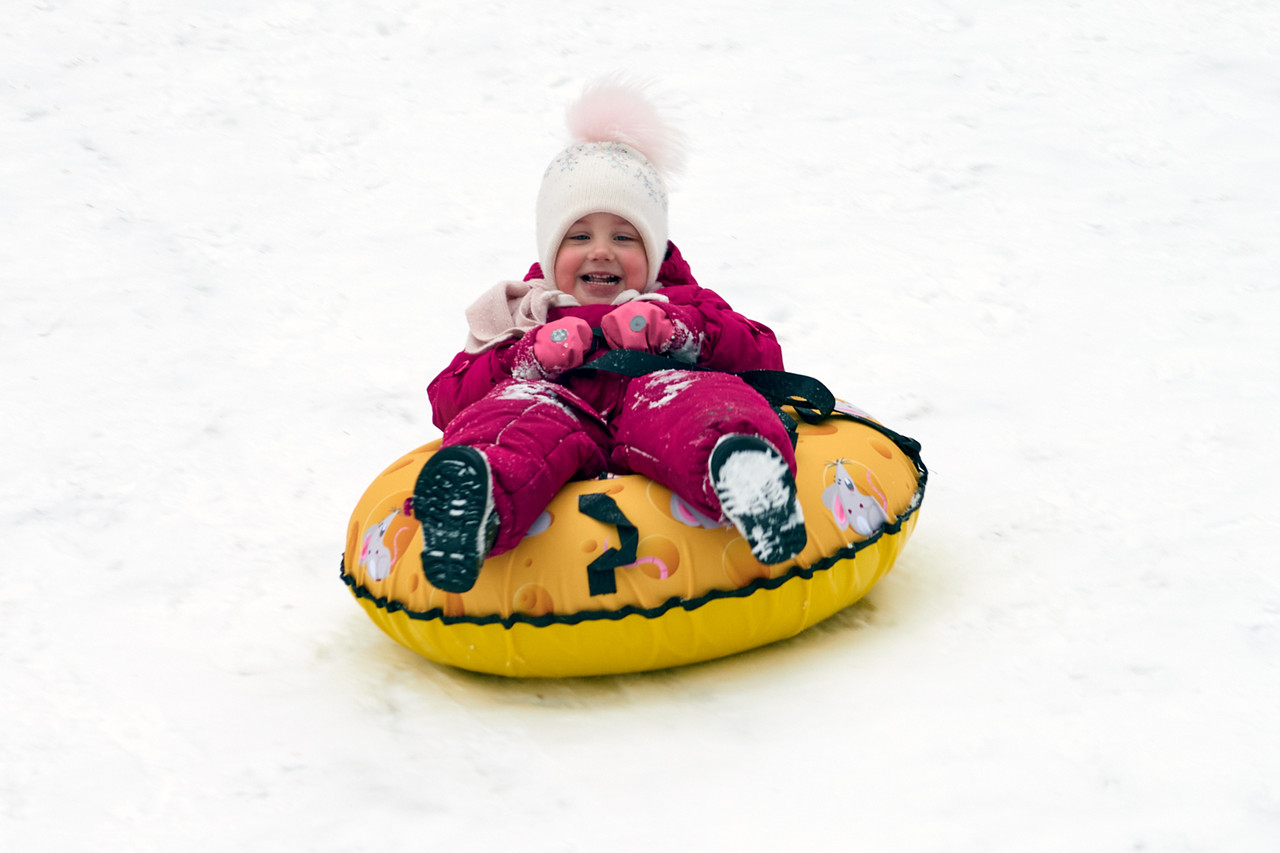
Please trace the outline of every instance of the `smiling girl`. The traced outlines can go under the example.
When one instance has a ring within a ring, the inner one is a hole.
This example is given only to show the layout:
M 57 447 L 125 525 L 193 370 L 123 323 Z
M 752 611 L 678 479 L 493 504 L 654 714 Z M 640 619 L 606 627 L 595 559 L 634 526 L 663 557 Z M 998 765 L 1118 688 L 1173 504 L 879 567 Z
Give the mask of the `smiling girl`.
M 667 238 L 668 195 L 663 174 L 679 169 L 680 137 L 667 126 L 639 87 L 612 77 L 590 86 L 568 112 L 574 142 L 554 159 L 543 176 L 535 211 L 539 258 L 523 281 L 501 282 L 469 307 L 467 346 L 428 387 L 435 424 L 444 431 L 442 448 L 426 463 L 417 480 L 412 509 L 423 530 L 422 566 L 427 579 L 442 591 L 463 592 L 472 587 L 486 558 L 516 546 L 565 482 L 611 473 L 639 473 L 665 486 L 703 515 L 737 527 L 762 563 L 781 563 L 803 550 L 807 538 L 794 484 L 795 459 L 786 429 L 767 401 L 733 373 L 759 369 L 783 370 L 781 350 L 772 331 L 736 312 L 720 296 L 698 285 L 678 249 Z M 637 377 L 582 368 L 606 351 L 621 349 L 668 356 L 673 368 L 696 364 L 708 371 L 662 370 Z
M 623 290 L 642 291 L 647 278 L 648 268 L 644 245 L 637 229 L 624 218 L 610 212 L 596 212 L 586 215 L 572 224 L 566 233 L 555 261 L 554 278 L 558 290 L 570 294 L 581 304 L 611 304 Z

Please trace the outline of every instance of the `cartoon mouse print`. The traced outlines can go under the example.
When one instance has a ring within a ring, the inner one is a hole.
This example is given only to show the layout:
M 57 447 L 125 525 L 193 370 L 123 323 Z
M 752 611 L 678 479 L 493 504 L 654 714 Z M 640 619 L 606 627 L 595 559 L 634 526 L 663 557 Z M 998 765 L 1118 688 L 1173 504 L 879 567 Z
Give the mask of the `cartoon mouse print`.
M 365 575 L 371 580 L 382 580 L 392 573 L 392 566 L 396 565 L 396 559 L 399 555 L 388 548 L 387 535 L 400 511 L 392 509 L 392 513 L 366 531 L 364 543 L 360 548 L 360 567 L 365 570 Z M 394 539 L 389 546 L 396 547 Z
M 835 467 L 835 482 L 823 490 L 822 502 L 831 512 L 838 527 L 842 530 L 852 527 L 857 533 L 868 537 L 887 523 L 888 519 L 885 508 L 887 500 L 877 487 L 868 472 L 866 477 L 869 489 L 878 493 L 875 497 L 861 492 L 840 459 L 830 465 Z

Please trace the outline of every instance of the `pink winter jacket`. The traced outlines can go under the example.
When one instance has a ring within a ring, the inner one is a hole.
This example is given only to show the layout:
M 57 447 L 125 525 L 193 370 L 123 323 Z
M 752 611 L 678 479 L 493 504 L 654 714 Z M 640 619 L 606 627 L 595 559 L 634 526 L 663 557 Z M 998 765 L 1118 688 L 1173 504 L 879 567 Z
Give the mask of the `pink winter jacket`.
M 734 311 L 720 296 L 698 285 L 675 244 L 669 243 L 667 256 L 659 270 L 660 292 L 669 302 L 659 304 L 701 340 L 697 364 L 731 373 L 759 369 L 784 370 L 781 349 L 772 330 Z M 510 355 L 515 338 L 479 353 L 460 352 L 427 388 L 435 425 L 443 431 L 457 414 L 512 377 Z M 560 382 L 607 419 L 618 410 L 629 378 L 618 374 L 588 372 L 568 375 Z M 568 316 L 580 317 L 597 329 L 604 315 L 618 306 L 611 305 L 551 307 L 548 322 Z M 539 265 L 535 263 L 524 280 L 543 277 Z M 605 351 L 598 337 L 597 346 L 587 358 L 589 362 Z

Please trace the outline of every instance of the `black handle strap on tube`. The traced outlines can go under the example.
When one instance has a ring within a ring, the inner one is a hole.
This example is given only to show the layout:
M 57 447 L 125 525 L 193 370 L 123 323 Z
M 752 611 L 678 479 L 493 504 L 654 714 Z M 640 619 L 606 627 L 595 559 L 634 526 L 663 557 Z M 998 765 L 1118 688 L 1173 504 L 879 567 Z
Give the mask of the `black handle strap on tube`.
M 751 370 L 735 374 L 750 385 L 776 408 L 784 405 L 792 407 L 802 419 L 809 423 L 816 423 L 833 413 L 835 402 L 834 395 L 817 379 L 800 374 L 771 370 Z M 698 372 L 714 372 L 708 368 L 652 353 L 633 350 L 609 350 L 596 359 L 570 371 L 569 374 L 590 371 L 604 371 L 632 377 L 639 377 L 666 370 L 682 370 Z
M 820 380 L 806 375 L 776 370 L 751 370 L 733 374 L 740 377 L 765 398 L 787 428 L 794 446 L 797 440 L 797 421 L 781 408 L 789 407 L 806 423 L 815 424 L 828 417 L 838 417 L 854 421 L 876 430 L 890 440 L 912 461 L 918 472 L 917 499 L 922 496 L 927 481 L 928 471 L 922 459 L 920 443 L 875 421 L 849 413 L 835 410 L 835 396 Z M 715 372 L 708 368 L 652 353 L 630 350 L 608 350 L 599 357 L 565 374 L 593 371 L 604 371 L 631 377 L 638 377 L 661 371 L 674 370 Z M 635 556 L 617 563 L 610 568 L 634 562 Z M 610 570 L 608 580 L 612 584 L 613 578 Z M 605 560 L 611 551 L 597 560 Z

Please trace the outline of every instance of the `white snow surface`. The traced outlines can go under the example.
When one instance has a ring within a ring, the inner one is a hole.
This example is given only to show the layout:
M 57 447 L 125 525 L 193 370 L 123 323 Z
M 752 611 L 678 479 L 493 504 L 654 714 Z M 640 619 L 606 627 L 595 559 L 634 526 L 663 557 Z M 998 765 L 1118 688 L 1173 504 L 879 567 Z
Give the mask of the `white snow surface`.
M 1015 2 L 1011 0 L 719 0 L 602 4 L 403 0 L 24 0 L 7 4 L 0 32 L 0 528 L 8 553 L 0 594 L 0 850 L 462 850 L 1273 851 L 1280 848 L 1280 596 L 1274 428 L 1280 406 L 1280 5 L 1268 0 Z M 536 256 L 532 207 L 541 171 L 566 141 L 562 111 L 591 77 L 616 69 L 653 77 L 693 148 L 673 198 L 671 231 L 702 283 L 778 332 L 791 369 L 822 378 L 835 392 L 921 442 L 932 474 L 916 532 L 894 569 L 864 601 L 790 641 L 716 662 L 648 675 L 515 682 L 442 668 L 403 650 L 368 621 L 337 576 L 349 513 L 366 486 L 393 459 L 436 436 L 423 388 L 464 343 L 463 308 L 494 281 L 521 276 Z

